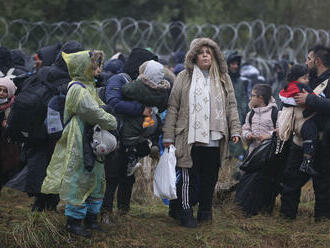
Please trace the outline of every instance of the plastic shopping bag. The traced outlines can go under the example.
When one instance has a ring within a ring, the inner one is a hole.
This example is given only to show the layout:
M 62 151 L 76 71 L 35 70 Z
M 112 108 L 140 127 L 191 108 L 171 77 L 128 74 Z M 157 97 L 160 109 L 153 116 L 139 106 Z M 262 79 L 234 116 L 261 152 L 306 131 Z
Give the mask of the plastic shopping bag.
M 154 195 L 162 199 L 167 199 L 172 200 L 177 198 L 176 191 L 176 173 L 175 169 L 176 165 L 175 148 L 172 144 L 168 149 L 166 148 L 160 159 L 155 171 L 153 183 L 154 191 Z

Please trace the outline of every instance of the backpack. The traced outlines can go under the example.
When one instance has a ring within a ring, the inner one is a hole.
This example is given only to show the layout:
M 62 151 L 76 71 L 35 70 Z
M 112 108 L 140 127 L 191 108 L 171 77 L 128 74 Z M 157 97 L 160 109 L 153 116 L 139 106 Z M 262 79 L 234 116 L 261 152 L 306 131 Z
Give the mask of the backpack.
M 276 124 L 278 115 L 278 110 L 276 106 L 272 106 L 271 118 L 273 123 L 274 128 L 276 128 Z M 252 124 L 252 119 L 255 113 L 256 112 L 252 109 L 249 116 L 248 120 L 250 125 Z
M 14 141 L 24 141 L 32 139 L 43 139 L 47 138 L 47 134 L 43 124 L 47 111 L 47 104 L 50 99 L 54 94 L 54 90 L 45 84 L 41 74 L 37 73 L 38 74 L 33 74 L 25 80 L 20 93 L 16 96 L 9 115 L 8 117 L 7 124 L 6 132 L 9 137 Z
M 66 95 L 62 94 L 54 96 L 49 100 L 47 111 L 47 116 L 45 120 L 45 124 L 48 136 L 53 139 L 57 140 L 60 138 L 65 127 L 70 121 L 72 119 L 73 115 L 69 117 L 69 118 L 65 123 L 64 120 L 64 110 L 66 98 Z M 68 88 L 67 93 L 73 85 L 79 85 L 84 88 L 86 88 L 85 85 L 79 82 L 73 82 Z

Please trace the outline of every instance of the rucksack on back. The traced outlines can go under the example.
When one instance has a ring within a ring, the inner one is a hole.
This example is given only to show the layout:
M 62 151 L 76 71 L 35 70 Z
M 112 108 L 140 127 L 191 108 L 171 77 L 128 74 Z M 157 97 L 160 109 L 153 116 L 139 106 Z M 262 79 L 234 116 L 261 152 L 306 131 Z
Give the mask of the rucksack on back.
M 276 124 L 278 115 L 278 108 L 276 106 L 272 106 L 271 118 L 272 120 L 274 129 L 276 128 Z M 252 109 L 249 115 L 249 116 L 248 120 L 250 125 L 252 124 L 252 119 L 255 113 L 256 112 Z
M 7 128 L 6 132 L 12 140 L 21 141 L 28 139 L 42 139 L 46 138 L 46 134 L 43 123 L 46 115 L 47 109 L 47 105 L 49 100 L 53 95 L 53 91 L 43 83 L 43 81 L 38 74 L 33 74 L 25 81 L 23 86 L 21 92 L 16 96 L 9 115 L 7 122 Z
M 70 116 L 68 120 L 64 123 L 64 109 L 65 105 L 66 95 L 62 94 L 54 96 L 49 100 L 47 111 L 47 116 L 45 122 L 45 124 L 48 136 L 53 139 L 58 140 L 61 136 L 64 129 L 67 124 L 69 123 L 73 116 Z M 86 89 L 85 85 L 79 82 L 74 82 L 68 87 L 68 91 L 73 85 L 77 84 Z

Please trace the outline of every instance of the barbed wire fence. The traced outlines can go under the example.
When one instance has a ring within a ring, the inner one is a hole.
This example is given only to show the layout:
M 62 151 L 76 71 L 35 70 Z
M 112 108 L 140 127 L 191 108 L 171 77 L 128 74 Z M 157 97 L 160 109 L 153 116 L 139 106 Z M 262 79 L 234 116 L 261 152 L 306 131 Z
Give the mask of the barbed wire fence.
M 119 50 L 127 52 L 134 47 L 151 47 L 154 52 L 163 57 L 169 57 L 177 51 L 187 49 L 191 40 L 197 37 L 210 37 L 218 43 L 222 50 L 240 50 L 244 57 L 256 56 L 266 60 L 277 60 L 285 58 L 295 62 L 304 60 L 308 48 L 316 43 L 321 43 L 326 45 L 330 43 L 329 31 L 283 25 L 267 24 L 260 20 L 249 22 L 244 21 L 237 24 L 205 24 L 201 25 L 195 24 L 185 24 L 181 22 L 163 23 L 152 21 L 136 20 L 132 18 L 112 18 L 99 21 L 64 22 L 49 23 L 45 22 L 30 22 L 22 20 L 7 21 L 0 17 L 0 44 L 12 48 L 19 48 L 31 53 L 41 47 L 61 41 L 76 39 L 86 47 L 91 47 L 105 50 L 109 55 Z

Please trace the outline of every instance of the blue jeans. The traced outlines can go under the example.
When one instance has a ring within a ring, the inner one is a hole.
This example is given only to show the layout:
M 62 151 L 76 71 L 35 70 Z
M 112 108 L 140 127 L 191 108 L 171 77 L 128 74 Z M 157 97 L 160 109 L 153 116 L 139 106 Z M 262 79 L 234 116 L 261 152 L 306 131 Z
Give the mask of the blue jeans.
M 65 216 L 67 216 L 71 217 L 75 219 L 83 219 L 85 218 L 87 213 L 94 214 L 98 214 L 100 211 L 103 201 L 102 199 L 98 199 L 90 197 L 88 197 L 84 203 L 83 202 L 82 206 L 77 206 L 69 204 L 66 204 L 65 211 Z

